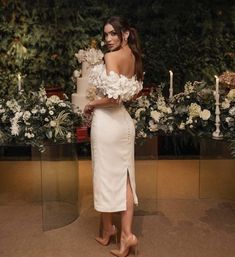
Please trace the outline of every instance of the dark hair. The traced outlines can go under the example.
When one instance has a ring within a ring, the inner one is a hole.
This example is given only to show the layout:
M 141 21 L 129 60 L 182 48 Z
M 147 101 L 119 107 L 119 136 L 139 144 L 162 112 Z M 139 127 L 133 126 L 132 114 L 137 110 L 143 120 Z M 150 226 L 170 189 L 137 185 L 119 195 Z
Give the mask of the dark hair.
M 105 25 L 109 24 L 112 25 L 120 40 L 123 41 L 122 33 L 128 31 L 129 31 L 129 35 L 128 40 L 127 42 L 135 57 L 135 73 L 137 77 L 138 80 L 143 80 L 143 68 L 141 55 L 141 51 L 138 34 L 135 28 L 129 26 L 128 22 L 122 17 L 118 16 L 111 16 L 111 17 L 107 19 L 104 23 L 103 30 L 105 26 Z M 104 39 L 104 34 L 103 37 Z

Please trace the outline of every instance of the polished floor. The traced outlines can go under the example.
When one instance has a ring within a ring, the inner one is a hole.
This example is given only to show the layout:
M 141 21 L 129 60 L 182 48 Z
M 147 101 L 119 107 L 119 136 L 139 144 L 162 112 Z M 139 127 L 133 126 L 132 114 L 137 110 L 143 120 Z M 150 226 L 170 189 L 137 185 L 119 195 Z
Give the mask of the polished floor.
M 205 183 L 211 176 L 197 173 L 198 161 L 180 162 L 158 161 L 158 175 L 156 175 L 156 165 L 152 162 L 137 162 L 137 172 L 144 169 L 145 173 L 141 172 L 137 175 L 137 183 L 139 190 L 140 204 L 135 213 L 133 229 L 139 240 L 138 257 L 234 257 L 235 249 L 235 202 L 215 194 L 216 189 L 223 190 L 225 185 L 216 183 L 207 187 Z M 21 174 L 16 173 L 7 193 L 7 186 L 3 186 L 0 193 L 0 257 L 102 257 L 111 256 L 109 250 L 116 247 L 114 243 L 104 248 L 95 242 L 94 237 L 98 234 L 99 220 L 99 214 L 93 210 L 92 195 L 90 161 L 80 162 L 79 177 L 79 187 L 81 211 L 80 217 L 70 224 L 61 228 L 42 231 L 42 207 L 40 201 L 29 201 L 30 197 L 27 193 L 34 189 L 30 183 L 41 179 L 35 167 L 33 178 L 31 172 L 29 177 L 26 176 L 25 164 Z M 115 223 L 120 227 L 120 217 L 117 213 L 114 218 Z M 20 188 L 15 186 L 25 181 L 28 187 Z M 16 166 L 11 163 L 18 172 L 20 165 Z M 168 175 L 170 166 L 172 177 Z M 187 171 L 182 171 L 182 165 Z M 32 172 L 32 161 L 30 165 Z M 203 177 L 203 181 L 199 181 Z

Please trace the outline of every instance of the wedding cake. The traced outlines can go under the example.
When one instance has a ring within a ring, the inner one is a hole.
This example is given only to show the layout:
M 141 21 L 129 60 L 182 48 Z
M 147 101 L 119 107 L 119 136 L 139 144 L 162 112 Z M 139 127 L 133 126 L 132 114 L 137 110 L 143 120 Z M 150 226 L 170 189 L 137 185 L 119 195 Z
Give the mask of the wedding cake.
M 79 109 L 79 110 L 83 111 L 86 104 L 90 101 L 91 101 L 94 96 L 94 89 L 95 89 L 88 81 L 89 74 L 92 67 L 97 64 L 102 63 L 103 58 L 103 54 L 100 50 L 93 48 L 91 48 L 87 50 L 79 50 L 79 52 L 75 54 L 76 58 L 77 58 L 78 62 L 82 64 L 82 67 L 80 71 L 76 70 L 74 71 L 74 75 L 76 86 L 76 93 L 72 93 L 72 100 L 73 108 L 75 112 Z

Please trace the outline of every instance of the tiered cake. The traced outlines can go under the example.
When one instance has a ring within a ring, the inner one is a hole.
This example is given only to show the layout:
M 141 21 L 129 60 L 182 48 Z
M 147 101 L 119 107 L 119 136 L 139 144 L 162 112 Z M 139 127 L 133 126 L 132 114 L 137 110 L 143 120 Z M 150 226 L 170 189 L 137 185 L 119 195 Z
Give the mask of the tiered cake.
M 72 102 L 74 110 L 75 111 L 79 109 L 82 111 L 83 111 L 86 104 L 90 101 L 87 96 L 87 91 L 90 86 L 88 80 L 89 73 L 91 68 L 88 62 L 83 62 L 82 65 L 82 70 L 81 72 L 82 76 L 80 77 L 76 77 L 76 82 L 77 88 L 76 93 L 73 93 L 72 96 Z
M 77 88 L 76 93 L 72 93 L 72 102 L 74 110 L 75 111 L 79 110 L 78 109 L 78 108 L 83 112 L 85 106 L 90 100 L 91 102 L 91 92 L 88 92 L 93 88 L 91 84 L 90 85 L 88 79 L 91 68 L 95 65 L 101 63 L 103 60 L 103 53 L 99 50 L 95 48 L 90 48 L 86 50 L 79 50 L 79 52 L 75 54 L 76 57 L 79 63 L 82 63 L 81 76 L 82 77 L 79 77 L 80 73 L 77 71 L 78 75 L 74 76 L 76 77 L 76 84 Z

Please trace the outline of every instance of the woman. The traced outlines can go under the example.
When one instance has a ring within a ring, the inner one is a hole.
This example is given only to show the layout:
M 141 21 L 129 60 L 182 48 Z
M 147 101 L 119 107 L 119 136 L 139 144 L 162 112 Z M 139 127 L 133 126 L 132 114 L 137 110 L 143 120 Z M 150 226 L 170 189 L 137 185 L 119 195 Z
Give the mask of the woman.
M 132 224 L 134 204 L 138 204 L 135 188 L 134 155 L 134 147 L 135 131 L 133 121 L 123 105 L 123 102 L 130 100 L 142 89 L 143 74 L 141 56 L 136 30 L 128 25 L 128 24 L 122 17 L 113 16 L 106 21 L 103 28 L 103 37 L 109 51 L 104 57 L 105 65 L 99 65 L 94 68 L 90 76 L 90 82 L 97 87 L 98 93 L 98 98 L 85 106 L 84 112 L 87 114 L 93 113 L 91 129 L 91 141 L 93 168 L 94 201 L 95 209 L 101 213 L 102 229 L 102 236 L 95 239 L 102 245 L 107 245 L 112 236 L 117 236 L 117 230 L 112 221 L 112 213 L 117 212 L 121 212 L 121 228 L 120 249 L 110 251 L 113 255 L 122 257 L 128 255 L 131 247 L 137 248 L 137 238 L 132 232 Z

